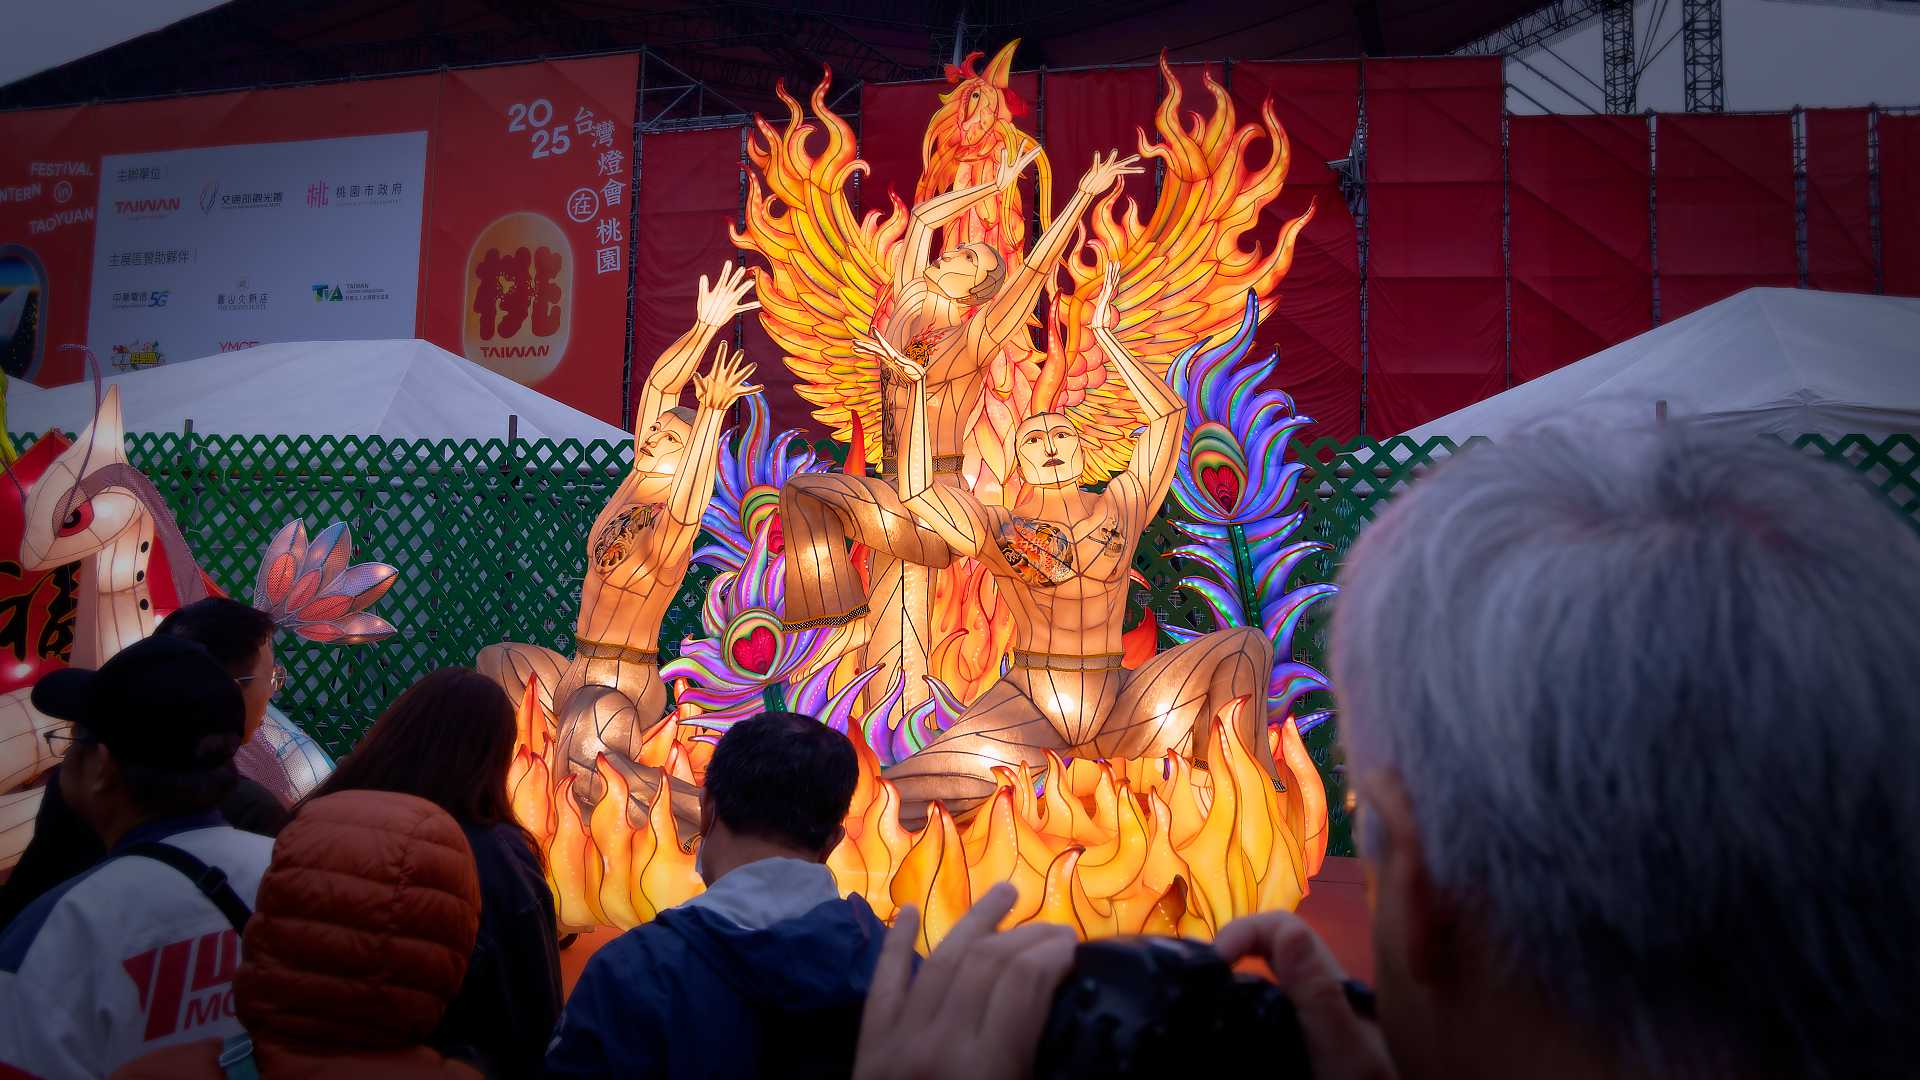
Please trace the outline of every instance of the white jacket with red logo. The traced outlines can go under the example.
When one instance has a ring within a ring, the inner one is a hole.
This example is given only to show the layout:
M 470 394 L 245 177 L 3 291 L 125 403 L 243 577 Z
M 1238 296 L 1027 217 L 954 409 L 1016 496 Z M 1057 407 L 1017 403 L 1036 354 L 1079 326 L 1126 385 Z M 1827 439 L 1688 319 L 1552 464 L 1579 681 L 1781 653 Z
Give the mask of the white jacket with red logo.
M 231 980 L 239 962 L 240 941 L 225 915 L 181 872 L 150 858 L 109 855 L 108 860 L 40 897 L 0 933 L 0 1061 L 47 1080 L 102 1077 L 124 1063 L 161 1047 L 238 1033 Z M 140 843 L 162 841 L 224 871 L 238 897 L 251 908 L 273 847 L 271 839 L 233 829 L 213 813 L 149 822 L 122 838 L 115 851 Z

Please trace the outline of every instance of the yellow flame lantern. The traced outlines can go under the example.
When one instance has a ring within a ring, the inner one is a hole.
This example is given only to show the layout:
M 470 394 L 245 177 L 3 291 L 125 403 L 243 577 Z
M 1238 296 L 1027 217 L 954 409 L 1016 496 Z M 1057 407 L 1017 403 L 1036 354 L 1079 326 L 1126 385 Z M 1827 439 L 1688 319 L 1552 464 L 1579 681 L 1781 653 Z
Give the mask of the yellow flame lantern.
M 909 903 L 922 910 L 921 949 L 935 947 L 975 898 L 996 882 L 1012 882 L 1020 896 L 1005 926 L 1039 920 L 1071 926 L 1082 939 L 1143 932 L 1210 938 L 1225 922 L 1250 912 L 1297 907 L 1326 853 L 1327 809 L 1324 789 L 1292 721 L 1269 728 L 1269 746 L 1284 785 L 1271 781 L 1224 712 L 1213 723 L 1210 772 L 1170 750 L 1164 759 L 1048 760 L 1044 784 L 1030 769 L 999 769 L 995 795 L 963 824 L 936 806 L 918 832 L 900 824 L 900 797 L 869 748 L 853 738 L 860 771 L 841 842 L 827 861 L 843 894 L 860 893 L 885 921 Z M 558 781 L 555 743 L 538 712 L 537 687 L 531 685 L 519 711 L 519 739 L 508 783 L 515 813 L 542 845 L 563 928 L 580 931 L 599 924 L 627 929 L 703 891 L 693 863 L 698 837 L 680 837 L 665 783 L 653 783 L 651 797 L 636 802 L 627 776 L 603 757 L 598 764 L 605 792 L 583 818 L 570 777 Z M 710 749 L 687 738 L 671 715 L 644 736 L 637 772 L 700 775 Z

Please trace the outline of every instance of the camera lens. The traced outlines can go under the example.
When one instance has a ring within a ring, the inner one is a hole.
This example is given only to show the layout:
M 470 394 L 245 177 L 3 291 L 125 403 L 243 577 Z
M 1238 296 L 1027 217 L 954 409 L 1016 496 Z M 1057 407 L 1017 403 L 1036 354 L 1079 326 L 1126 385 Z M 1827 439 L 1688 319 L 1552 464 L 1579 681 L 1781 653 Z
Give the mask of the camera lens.
M 1240 1069 L 1260 1061 L 1263 1075 L 1284 1078 L 1308 1076 L 1304 1042 L 1290 1001 L 1272 984 L 1256 978 L 1238 977 L 1209 945 L 1172 938 L 1131 938 L 1087 943 L 1076 951 L 1074 967 L 1056 994 L 1035 1062 L 1036 1078 L 1165 1077 L 1217 1069 Z

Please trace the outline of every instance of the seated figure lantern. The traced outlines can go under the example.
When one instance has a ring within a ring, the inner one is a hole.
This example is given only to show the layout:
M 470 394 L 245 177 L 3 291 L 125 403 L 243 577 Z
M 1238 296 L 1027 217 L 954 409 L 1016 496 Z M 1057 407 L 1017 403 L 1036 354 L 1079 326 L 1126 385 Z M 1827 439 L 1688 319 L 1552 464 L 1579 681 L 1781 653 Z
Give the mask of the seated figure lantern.
M 597 517 L 587 542 L 587 564 L 573 658 L 527 643 L 504 643 L 483 648 L 475 664 L 521 700 L 531 680 L 559 740 L 564 769 L 576 777 L 575 793 L 590 806 L 605 788 L 594 764 L 602 752 L 624 769 L 637 759 L 636 740 L 665 715 L 668 695 L 659 673 L 658 646 L 660 624 L 686 573 L 715 486 L 722 421 L 735 402 L 760 389 L 747 383 L 754 369 L 721 343 L 706 374 L 693 374 L 701 355 L 736 315 L 759 306 L 742 298 L 753 287 L 744 268 L 724 266 L 714 283 L 701 276 L 696 323 L 662 354 L 645 384 L 635 416 L 633 466 Z M 691 818 L 690 777 L 681 775 L 676 809 Z M 692 414 L 674 403 L 691 381 L 700 405 Z
M 1041 411 L 1016 429 L 1013 448 L 1025 489 L 1011 510 L 986 504 L 960 487 L 932 484 L 924 368 L 882 341 L 870 339 L 862 346 L 906 376 L 912 403 L 897 493 L 906 508 L 959 554 L 982 559 L 1012 604 L 1015 646 L 1010 671 L 932 744 L 885 773 L 902 792 L 904 822 L 924 818 L 927 803 L 938 799 L 955 816 L 965 815 L 995 792 L 994 767 L 1046 766 L 1048 750 L 1063 756 L 1141 759 L 1178 749 L 1200 768 L 1207 760 L 1207 724 L 1240 699 L 1262 699 L 1272 662 L 1271 644 L 1247 627 L 1220 630 L 1157 655 L 1134 672 L 1122 669 L 1121 630 L 1133 552 L 1170 490 L 1180 455 L 1186 404 L 1114 337 L 1112 305 L 1119 269 L 1110 263 L 1090 320 L 1091 331 L 1147 417 L 1128 464 L 1098 495 L 1079 487 L 1084 464 L 1078 431 L 1065 414 Z M 1266 715 L 1258 708 L 1238 709 L 1246 746 L 1265 743 Z

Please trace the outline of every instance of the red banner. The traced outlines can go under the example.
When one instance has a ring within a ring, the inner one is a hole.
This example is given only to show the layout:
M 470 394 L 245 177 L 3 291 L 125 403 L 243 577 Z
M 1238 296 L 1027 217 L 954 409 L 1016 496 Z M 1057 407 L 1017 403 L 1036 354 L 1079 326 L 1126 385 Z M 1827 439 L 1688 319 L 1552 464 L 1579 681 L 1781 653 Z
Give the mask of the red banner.
M 1920 296 L 1920 116 L 1895 116 L 1882 113 L 1877 119 L 1880 155 L 1881 234 L 1885 292 L 1897 295 Z
M 740 216 L 743 194 L 742 129 L 725 129 L 645 135 L 640 139 L 641 177 L 636 223 L 637 234 L 633 361 L 629 399 L 637 401 L 639 389 L 659 355 L 694 323 L 698 280 L 702 273 L 711 277 L 737 254 L 727 230 Z M 765 351 L 756 348 L 748 358 L 759 366 L 755 381 L 784 376 L 784 366 L 769 343 Z M 805 414 L 783 405 L 773 419 L 781 427 L 801 426 Z
M 607 422 L 619 423 L 633 197 L 631 160 L 637 57 L 630 55 L 448 72 L 443 78 L 432 146 L 421 336 Z
M 1660 115 L 1657 124 L 1656 192 L 1659 284 L 1662 322 L 1668 322 L 1752 286 L 1794 286 L 1798 281 L 1791 118 L 1786 115 L 1690 115 Z
M 631 135 L 637 60 L 629 56 L 465 71 L 437 75 L 0 115 L 0 139 L 12 148 L 0 187 L 0 289 L 31 288 L 32 316 L 6 343 L 10 371 L 47 386 L 81 378 L 81 360 L 56 346 L 87 341 L 102 157 L 210 147 L 231 147 L 407 132 L 428 132 L 428 185 L 412 324 L 418 334 L 596 415 L 617 421 L 626 302 Z M 255 193 L 220 192 L 209 184 L 203 200 L 237 200 Z M 164 273 L 148 295 L 168 298 Z M 104 358 L 114 342 L 90 342 Z M 275 192 L 283 200 L 300 200 L 302 192 Z M 344 182 L 329 197 L 353 193 Z M 281 295 L 273 303 L 292 304 L 297 296 Z
M 1645 118 L 1606 116 L 1519 116 L 1509 120 L 1510 218 L 1513 313 L 1513 381 L 1530 380 L 1651 328 L 1650 136 Z
M 1235 64 L 1232 70 L 1233 93 L 1243 122 L 1254 120 L 1262 102 L 1271 101 L 1289 139 L 1291 160 L 1285 189 L 1264 212 L 1256 238 L 1263 244 L 1272 244 L 1282 223 L 1314 206 L 1315 217 L 1297 239 L 1293 265 L 1280 284 L 1277 308 L 1261 327 L 1256 351 L 1279 350 L 1276 385 L 1294 398 L 1300 412 L 1318 421 L 1306 437 L 1347 439 L 1359 433 L 1361 391 L 1358 252 L 1356 227 L 1329 163 L 1349 156 L 1358 112 L 1359 63 L 1352 61 Z
M 1502 184 L 1501 121 L 1504 93 L 1500 58 L 1467 58 L 1367 61 L 1364 68 L 1370 143 L 1368 153 L 1369 272 L 1367 434 L 1394 435 L 1502 390 L 1505 383 L 1505 288 L 1501 241 Z
M 0 143 L 9 149 L 0 173 L 0 317 L 0 366 L 8 376 L 38 383 L 72 381 L 56 377 L 73 366 L 72 355 L 56 351 L 60 344 L 84 341 L 93 232 L 98 193 L 99 159 L 81 127 L 86 110 L 74 108 L 0 114 Z M 15 416 L 16 431 L 27 427 Z
M 1868 112 L 1864 109 L 1812 109 L 1805 112 L 1807 185 L 1806 196 L 1808 284 L 1817 289 L 1870 293 L 1874 286 L 1874 259 L 1870 223 L 1870 184 L 1868 153 Z

